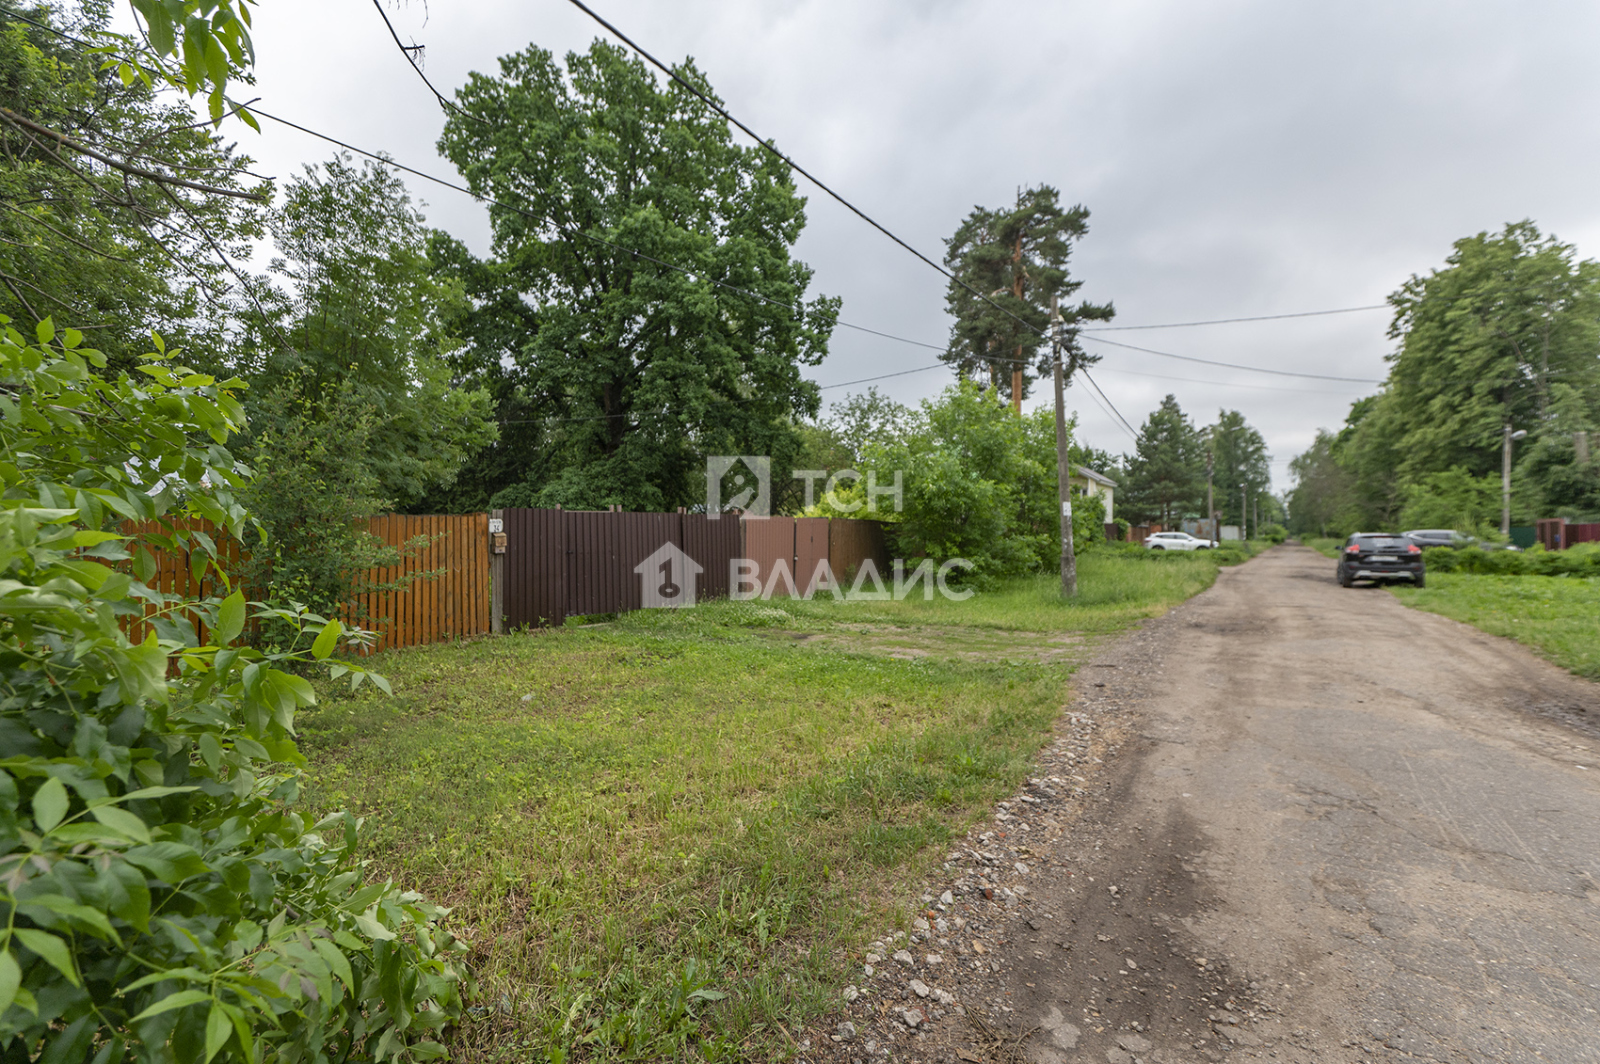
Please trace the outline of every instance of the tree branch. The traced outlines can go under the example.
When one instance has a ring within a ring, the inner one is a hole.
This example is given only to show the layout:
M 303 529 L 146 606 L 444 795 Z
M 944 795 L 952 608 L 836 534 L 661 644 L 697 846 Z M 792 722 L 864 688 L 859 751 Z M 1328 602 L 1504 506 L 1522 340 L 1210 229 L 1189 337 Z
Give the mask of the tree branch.
M 174 185 L 210 194 L 222 195 L 259 202 L 267 202 L 263 196 L 239 190 L 206 185 L 133 165 L 97 151 L 49 128 L 30 121 L 8 108 L 0 106 L 0 115 L 18 127 L 51 139 L 72 150 L 90 157 L 123 173 L 148 179 L 163 185 Z

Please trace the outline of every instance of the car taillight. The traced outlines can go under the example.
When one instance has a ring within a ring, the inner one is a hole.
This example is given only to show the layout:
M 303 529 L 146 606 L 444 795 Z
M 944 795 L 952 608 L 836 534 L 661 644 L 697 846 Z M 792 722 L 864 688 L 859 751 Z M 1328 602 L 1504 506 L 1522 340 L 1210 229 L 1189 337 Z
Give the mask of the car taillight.
M 1358 554 L 1360 553 L 1361 548 L 1357 545 L 1352 544 L 1346 547 L 1345 549 L 1347 553 Z
M 1421 554 L 1421 549 L 1417 544 L 1412 544 L 1407 547 L 1408 554 Z

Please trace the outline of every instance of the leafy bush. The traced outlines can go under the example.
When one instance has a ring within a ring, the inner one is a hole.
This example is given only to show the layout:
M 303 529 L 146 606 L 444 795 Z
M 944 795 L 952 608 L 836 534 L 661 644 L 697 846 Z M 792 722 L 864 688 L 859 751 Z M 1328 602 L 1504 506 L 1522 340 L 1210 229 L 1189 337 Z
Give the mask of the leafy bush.
M 1259 537 L 1275 545 L 1284 543 L 1288 537 L 1288 530 L 1281 524 L 1274 523 L 1263 526 L 1258 532 Z
M 236 385 L 183 369 L 161 350 L 142 356 L 139 381 L 99 377 L 106 358 L 44 322 L 32 344 L 0 317 L 0 482 L 0 680 L 0 1002 L 0 1055 L 9 1060 L 255 1061 L 414 1060 L 445 1055 L 432 1035 L 461 1012 L 461 945 L 438 923 L 443 911 L 386 883 L 365 884 L 353 853 L 359 824 L 343 813 L 308 827 L 291 806 L 299 787 L 293 715 L 315 699 L 309 682 L 287 669 L 319 666 L 356 684 L 370 676 L 354 662 L 334 660 L 342 626 L 302 612 L 269 611 L 295 635 L 273 654 L 235 644 L 248 621 L 247 601 L 218 563 L 219 547 L 200 522 L 238 538 L 249 517 L 235 496 L 245 477 L 225 445 L 242 421 Z M 204 595 L 186 596 L 157 589 L 154 548 L 187 552 Z M 119 532 L 125 520 L 155 531 Z
M 866 446 L 863 463 L 887 483 L 897 470 L 903 475 L 904 507 L 899 514 L 852 512 L 843 516 L 876 516 L 889 521 L 896 552 L 908 557 L 963 558 L 975 564 L 973 579 L 982 584 L 1005 575 L 1056 570 L 1060 556 L 1059 505 L 1054 413 L 1046 408 L 1020 418 L 993 391 L 983 392 L 968 380 L 947 389 L 936 401 L 926 401 L 897 438 Z M 1075 497 L 1073 529 L 1075 551 L 1084 552 L 1104 542 L 1104 506 L 1100 498 Z M 849 505 L 866 496 L 865 486 L 853 485 L 837 494 Z M 816 511 L 831 516 L 825 504 Z
M 1487 551 L 1477 547 L 1462 548 L 1434 547 L 1423 550 L 1425 563 L 1430 571 L 1494 575 L 1528 575 L 1600 577 L 1600 544 L 1581 544 L 1563 551 L 1549 551 L 1536 547 L 1525 552 L 1502 550 Z

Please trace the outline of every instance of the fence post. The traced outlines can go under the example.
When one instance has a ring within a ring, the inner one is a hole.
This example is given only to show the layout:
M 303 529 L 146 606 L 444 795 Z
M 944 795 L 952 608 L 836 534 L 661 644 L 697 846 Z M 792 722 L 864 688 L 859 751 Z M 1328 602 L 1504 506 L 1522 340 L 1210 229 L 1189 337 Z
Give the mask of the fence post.
M 490 510 L 489 532 L 490 606 L 490 631 L 494 634 L 504 634 L 505 578 L 505 548 L 497 546 L 505 541 L 505 511 L 501 509 Z

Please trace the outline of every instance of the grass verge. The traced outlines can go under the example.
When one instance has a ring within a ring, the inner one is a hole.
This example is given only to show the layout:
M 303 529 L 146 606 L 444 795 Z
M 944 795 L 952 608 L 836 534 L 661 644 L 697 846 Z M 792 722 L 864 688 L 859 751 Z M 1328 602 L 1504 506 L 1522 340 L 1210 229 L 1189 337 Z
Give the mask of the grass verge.
M 1588 679 L 1600 680 L 1600 579 L 1527 575 L 1509 576 L 1431 572 L 1424 590 L 1399 587 L 1393 589 L 1400 601 L 1411 607 L 1437 613 L 1471 625 L 1489 633 L 1515 639 L 1552 662 Z
M 324 702 L 301 720 L 316 808 L 350 807 L 368 819 L 368 854 L 380 870 L 455 907 L 457 928 L 471 941 L 481 1003 L 453 1047 L 462 1060 L 777 1059 L 788 1051 L 788 1028 L 830 1007 L 846 970 L 839 947 L 905 912 L 897 885 L 918 879 L 944 843 L 1018 783 L 1055 723 L 1085 636 L 1116 632 L 1211 585 L 1217 558 L 1101 550 L 1081 559 L 1079 599 L 1061 603 L 1054 576 L 1015 580 L 965 601 L 717 603 L 679 611 L 644 611 L 599 624 L 383 654 L 378 665 L 394 684 L 395 698 L 324 692 Z

